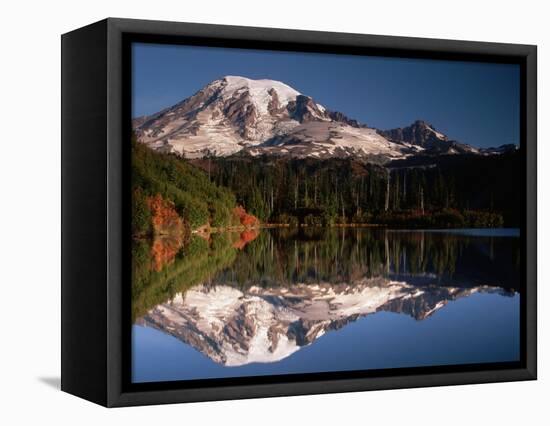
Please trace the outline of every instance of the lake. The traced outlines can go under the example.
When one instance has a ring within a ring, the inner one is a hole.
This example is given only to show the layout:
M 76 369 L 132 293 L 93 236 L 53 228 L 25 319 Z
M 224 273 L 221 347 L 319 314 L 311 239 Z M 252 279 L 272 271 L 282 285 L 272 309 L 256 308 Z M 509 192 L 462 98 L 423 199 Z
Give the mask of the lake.
M 132 382 L 147 382 L 304 373 L 518 361 L 520 356 L 520 231 L 512 229 L 412 231 L 369 228 L 276 228 L 214 235 L 208 240 L 194 236 L 188 244 L 168 238 L 137 242 L 133 246 L 132 333 Z

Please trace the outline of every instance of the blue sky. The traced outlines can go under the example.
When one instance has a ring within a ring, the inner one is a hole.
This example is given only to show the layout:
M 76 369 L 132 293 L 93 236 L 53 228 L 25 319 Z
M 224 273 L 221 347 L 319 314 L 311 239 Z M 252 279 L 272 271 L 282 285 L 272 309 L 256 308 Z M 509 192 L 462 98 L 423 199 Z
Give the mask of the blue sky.
M 418 119 L 424 120 L 453 139 L 479 147 L 495 146 L 507 143 L 519 144 L 520 95 L 519 90 L 520 71 L 518 65 L 341 55 L 168 45 L 144 44 L 133 44 L 133 95 L 132 104 L 134 117 L 150 114 L 172 105 L 193 94 L 210 82 L 226 75 L 239 75 L 255 79 L 262 78 L 280 80 L 332 110 L 337 110 L 372 127 L 387 129 L 406 126 Z

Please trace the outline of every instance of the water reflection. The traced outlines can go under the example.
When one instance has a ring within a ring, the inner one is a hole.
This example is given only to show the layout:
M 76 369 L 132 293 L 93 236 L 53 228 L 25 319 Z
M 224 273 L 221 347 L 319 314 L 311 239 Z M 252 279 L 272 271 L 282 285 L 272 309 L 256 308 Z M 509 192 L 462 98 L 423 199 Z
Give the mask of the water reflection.
M 223 366 L 244 366 L 255 363 L 277 363 L 311 344 L 330 331 L 339 330 L 361 318 L 384 312 L 396 313 L 421 321 L 432 316 L 451 302 L 477 293 L 512 297 L 517 294 L 519 281 L 519 238 L 495 231 L 488 234 L 409 231 L 396 232 L 370 229 L 297 228 L 264 230 L 247 234 L 217 234 L 208 239 L 194 238 L 174 253 L 174 242 L 135 243 L 133 257 L 133 313 L 136 325 L 149 327 L 176 338 Z

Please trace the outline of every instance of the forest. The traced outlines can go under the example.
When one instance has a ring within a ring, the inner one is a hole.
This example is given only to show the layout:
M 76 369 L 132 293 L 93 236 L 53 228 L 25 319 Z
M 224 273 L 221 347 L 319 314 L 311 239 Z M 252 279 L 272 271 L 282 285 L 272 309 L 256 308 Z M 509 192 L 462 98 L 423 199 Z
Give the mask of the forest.
M 487 227 L 518 226 L 521 219 L 517 206 L 521 203 L 521 190 L 516 171 L 521 169 L 519 152 L 498 156 L 484 157 L 472 155 L 448 156 L 437 159 L 429 158 L 423 163 L 412 164 L 406 161 L 397 162 L 389 167 L 348 159 L 328 159 L 330 160 L 235 157 L 192 160 L 193 164 L 203 169 L 211 181 L 222 187 L 230 188 L 238 202 L 263 222 L 316 226 L 355 224 L 373 224 L 413 228 L 426 227 Z

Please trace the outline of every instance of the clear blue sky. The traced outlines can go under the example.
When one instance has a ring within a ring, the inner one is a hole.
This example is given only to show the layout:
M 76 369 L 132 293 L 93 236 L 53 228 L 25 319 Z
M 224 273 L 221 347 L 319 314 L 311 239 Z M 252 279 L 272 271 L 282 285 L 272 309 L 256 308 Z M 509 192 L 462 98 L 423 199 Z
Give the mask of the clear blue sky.
M 387 129 L 406 126 L 418 119 L 424 120 L 453 139 L 479 147 L 495 146 L 507 143 L 519 144 L 519 122 L 520 104 L 519 85 L 520 73 L 518 65 L 480 63 L 341 55 L 168 45 L 134 44 L 133 49 L 133 117 L 151 114 L 191 96 L 211 81 L 227 75 L 238 75 L 250 78 L 280 80 L 332 110 L 337 110 L 372 127 Z

